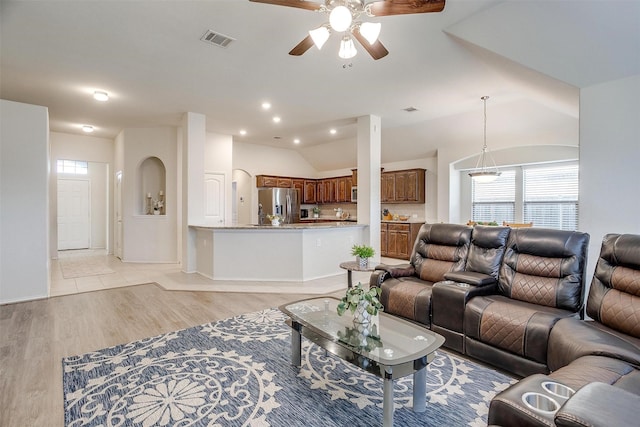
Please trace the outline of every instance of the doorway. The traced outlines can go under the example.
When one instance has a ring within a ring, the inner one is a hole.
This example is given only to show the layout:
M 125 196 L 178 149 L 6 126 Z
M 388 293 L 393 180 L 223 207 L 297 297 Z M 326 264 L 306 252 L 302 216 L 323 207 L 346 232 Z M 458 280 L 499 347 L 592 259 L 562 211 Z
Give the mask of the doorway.
M 58 225 L 58 250 L 81 249 L 88 249 L 90 246 L 90 184 L 89 180 L 83 179 L 59 179 L 57 199 L 58 213 L 57 221 Z

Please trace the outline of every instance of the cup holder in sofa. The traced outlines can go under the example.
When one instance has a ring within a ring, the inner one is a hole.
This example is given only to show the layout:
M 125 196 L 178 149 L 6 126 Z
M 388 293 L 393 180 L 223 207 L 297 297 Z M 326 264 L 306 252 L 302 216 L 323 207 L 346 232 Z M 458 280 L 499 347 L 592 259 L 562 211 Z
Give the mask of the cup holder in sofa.
M 570 398 L 575 392 L 572 388 L 560 383 L 552 381 L 546 381 L 541 384 L 544 389 L 548 392 L 553 395 L 561 398 L 566 399 Z
M 552 414 L 556 412 L 561 406 L 553 399 L 549 397 L 544 394 L 535 392 L 527 392 L 522 395 L 522 400 L 525 405 L 531 409 L 546 414 Z

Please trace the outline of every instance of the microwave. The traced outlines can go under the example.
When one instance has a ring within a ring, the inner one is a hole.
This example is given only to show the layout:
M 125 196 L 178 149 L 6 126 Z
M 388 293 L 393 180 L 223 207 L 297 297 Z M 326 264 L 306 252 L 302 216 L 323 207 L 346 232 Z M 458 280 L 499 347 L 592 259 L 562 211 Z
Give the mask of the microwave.
M 357 187 L 355 186 L 354 185 L 351 189 L 351 202 L 357 202 Z

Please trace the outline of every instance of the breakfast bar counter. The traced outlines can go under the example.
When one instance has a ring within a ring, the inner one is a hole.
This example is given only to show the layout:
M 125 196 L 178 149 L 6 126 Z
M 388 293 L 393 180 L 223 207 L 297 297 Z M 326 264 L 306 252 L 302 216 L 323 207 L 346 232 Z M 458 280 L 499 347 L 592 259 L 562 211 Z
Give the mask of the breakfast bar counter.
M 306 281 L 343 273 L 339 266 L 341 262 L 352 257 L 350 248 L 355 244 L 362 244 L 367 225 L 348 222 L 337 221 L 333 222 L 283 224 L 279 226 L 263 225 L 239 225 L 218 227 L 195 225 L 189 227 L 196 232 L 196 270 L 199 274 L 215 280 Z

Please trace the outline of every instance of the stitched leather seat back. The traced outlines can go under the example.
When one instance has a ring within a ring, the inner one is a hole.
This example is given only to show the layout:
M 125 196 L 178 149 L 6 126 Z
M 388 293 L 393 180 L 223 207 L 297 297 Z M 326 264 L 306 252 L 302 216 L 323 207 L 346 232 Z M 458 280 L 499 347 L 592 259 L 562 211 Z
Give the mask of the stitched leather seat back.
M 504 255 L 505 249 L 510 231 L 510 227 L 486 226 L 476 225 L 473 228 L 469 253 L 465 270 L 475 272 L 486 274 L 492 276 L 497 280 L 501 263 Z
M 609 234 L 604 237 L 594 276 L 591 283 L 587 305 L 587 314 L 594 319 L 615 330 L 640 338 L 640 235 L 624 234 Z
M 589 238 L 587 233 L 537 228 L 517 228 L 511 230 L 500 271 L 499 290 L 502 294 L 511 298 L 531 303 L 577 312 L 581 310 L 584 291 L 584 274 Z
M 411 262 L 420 278 L 427 281 L 436 282 L 444 280 L 444 274 L 448 272 L 458 272 L 464 270 L 470 244 L 472 228 L 464 225 L 452 224 L 424 224 L 419 231 L 412 253 Z

